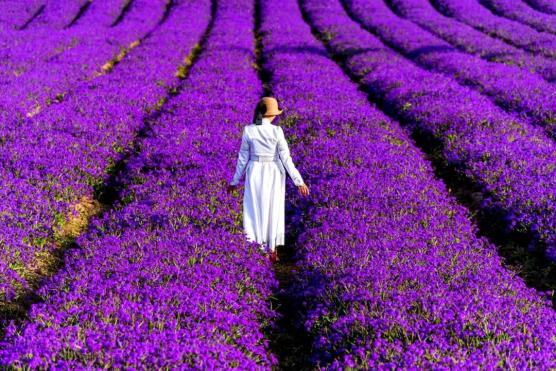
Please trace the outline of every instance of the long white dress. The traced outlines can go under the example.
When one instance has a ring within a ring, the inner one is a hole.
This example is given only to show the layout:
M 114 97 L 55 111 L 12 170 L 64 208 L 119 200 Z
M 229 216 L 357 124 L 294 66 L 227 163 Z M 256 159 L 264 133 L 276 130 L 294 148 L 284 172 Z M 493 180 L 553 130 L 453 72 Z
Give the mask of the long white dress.
M 245 170 L 246 175 L 243 204 L 243 225 L 248 241 L 257 241 L 263 250 L 275 251 L 276 246 L 284 245 L 285 221 L 285 184 L 287 171 L 296 186 L 302 185 L 304 182 L 291 157 L 288 145 L 281 127 L 271 124 L 269 119 L 263 118 L 261 125 L 249 124 L 244 127 L 236 169 L 230 185 L 237 185 Z

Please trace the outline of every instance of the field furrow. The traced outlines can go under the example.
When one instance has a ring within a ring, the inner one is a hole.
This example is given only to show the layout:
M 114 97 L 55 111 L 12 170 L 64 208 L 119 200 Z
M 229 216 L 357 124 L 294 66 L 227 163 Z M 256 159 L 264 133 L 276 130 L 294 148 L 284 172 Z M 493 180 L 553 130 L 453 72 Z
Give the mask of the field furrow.
M 106 13 L 110 15 L 112 20 L 110 24 L 111 28 L 115 26 L 122 21 L 128 12 L 134 0 L 123 0 L 119 7 L 118 12 L 114 12 Z M 118 14 L 115 17 L 114 14 Z
M 57 54 L 61 54 L 67 48 L 63 46 L 77 41 L 72 39 L 79 37 L 101 37 L 99 36 L 110 37 L 107 31 L 101 28 L 108 27 L 113 23 L 116 18 L 124 16 L 127 12 L 130 2 L 126 0 L 120 0 L 116 1 L 108 0 L 94 0 L 88 8 L 86 12 L 79 17 L 71 27 L 58 30 L 54 30 L 47 28 L 41 28 L 33 30 L 13 31 L 4 33 L 0 35 L 0 42 L 1 50 L 4 54 L 2 63 L 13 63 L 9 60 L 15 56 L 19 58 L 20 64 L 26 58 L 27 63 L 36 63 Z M 0 73 L 6 73 L 5 67 Z M 96 35 L 102 31 L 103 35 Z M 53 44 L 58 42 L 58 46 Z
M 64 27 L 65 29 L 69 28 L 73 26 L 83 18 L 83 16 L 89 9 L 93 0 L 89 0 L 83 3 L 82 3 L 76 15 L 72 18 L 70 22 L 67 23 Z
M 117 26 L 121 22 L 129 15 L 133 18 L 133 9 L 135 8 L 134 4 L 135 0 L 93 0 L 86 14 L 85 14 L 71 27 L 81 26 L 90 28 L 99 25 L 113 27 Z M 137 6 L 141 6 L 140 2 Z

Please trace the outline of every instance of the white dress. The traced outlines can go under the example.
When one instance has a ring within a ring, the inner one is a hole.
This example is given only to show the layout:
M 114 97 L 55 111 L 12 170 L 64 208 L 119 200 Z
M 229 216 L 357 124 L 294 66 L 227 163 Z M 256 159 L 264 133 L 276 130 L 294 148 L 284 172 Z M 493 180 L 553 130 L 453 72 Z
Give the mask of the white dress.
M 285 192 L 286 170 L 296 186 L 303 185 L 303 180 L 291 158 L 288 145 L 281 127 L 271 124 L 270 119 L 264 118 L 261 125 L 249 124 L 244 127 L 242 136 L 241 145 L 237 161 L 236 171 L 230 184 L 237 185 L 245 170 L 246 175 L 243 204 L 243 225 L 248 241 L 255 241 L 265 250 L 275 251 L 276 246 L 284 245 L 285 221 Z

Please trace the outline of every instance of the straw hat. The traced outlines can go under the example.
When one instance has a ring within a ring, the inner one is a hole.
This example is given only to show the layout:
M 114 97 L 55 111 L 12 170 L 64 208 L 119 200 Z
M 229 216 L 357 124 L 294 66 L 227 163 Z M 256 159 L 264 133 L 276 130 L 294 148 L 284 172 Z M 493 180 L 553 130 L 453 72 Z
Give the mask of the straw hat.
M 261 100 L 261 104 L 265 106 L 266 107 L 266 111 L 263 115 L 263 117 L 266 117 L 275 116 L 280 114 L 284 111 L 278 109 L 278 104 L 276 99 L 272 97 L 263 97 Z

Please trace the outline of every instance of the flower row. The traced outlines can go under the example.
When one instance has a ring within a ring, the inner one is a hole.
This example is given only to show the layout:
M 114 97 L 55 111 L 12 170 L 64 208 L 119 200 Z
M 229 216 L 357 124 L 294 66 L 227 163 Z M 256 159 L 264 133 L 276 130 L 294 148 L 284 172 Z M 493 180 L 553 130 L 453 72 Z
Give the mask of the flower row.
M 2 30 L 3 34 L 22 27 L 27 23 L 31 21 L 38 12 L 40 12 L 44 4 L 43 0 L 28 1 L 24 2 L 16 0 L 8 0 L 0 3 L 0 30 Z
M 291 291 L 302 308 L 304 328 L 311 334 L 314 366 L 334 369 L 357 368 L 401 368 L 498 367 L 553 367 L 556 343 L 552 336 L 556 327 L 556 317 L 548 302 L 503 266 L 494 246 L 478 237 L 466 211 L 448 193 L 442 182 L 434 178 L 433 170 L 403 130 L 374 107 L 327 56 L 324 47 L 312 37 L 309 27 L 304 23 L 295 0 L 262 3 L 263 53 L 271 78 L 270 86 L 289 114 L 282 121 L 292 142 L 292 149 L 303 159 L 300 166 L 311 189 L 312 199 L 304 211 L 304 229 L 298 237 L 298 281 Z M 378 50 L 363 37 L 361 49 L 357 43 L 361 35 L 354 33 L 353 23 L 342 16 L 341 7 L 336 1 L 309 0 L 302 2 L 306 17 L 323 38 L 343 39 L 337 46 L 352 55 Z
M 0 228 L 6 248 L 0 251 L 0 296 L 10 301 L 19 289 L 26 289 L 27 281 L 46 273 L 44 261 L 49 261 L 49 254 L 63 241 L 79 232 L 73 228 L 85 215 L 72 212 L 86 205 L 109 177 L 115 166 L 144 125 L 144 120 L 157 109 L 179 81 L 176 72 L 200 39 L 210 19 L 210 3 L 185 0 L 174 2 L 174 7 L 168 18 L 120 63 L 114 71 L 76 87 L 61 103 L 52 106 L 26 122 L 26 126 L 4 142 L 10 144 L 0 147 L 3 204 L 0 208 Z
M 218 1 L 212 27 L 178 94 L 170 99 L 139 143 L 138 149 L 119 178 L 124 187 L 119 204 L 102 218 L 97 220 L 86 234 L 78 239 L 79 248 L 66 258 L 65 268 L 39 291 L 45 303 L 32 306 L 29 320 L 20 330 L 12 325 L 8 330 L 7 341 L 1 346 L 0 363 L 5 366 L 56 367 L 230 369 L 268 369 L 276 363 L 268 353 L 268 344 L 263 335 L 263 330 L 274 316 L 266 300 L 276 287 L 270 263 L 255 244 L 248 243 L 242 234 L 239 199 L 226 191 L 227 180 L 235 163 L 242 123 L 250 121 L 253 106 L 262 92 L 262 86 L 252 65 L 254 61 L 252 29 L 253 3 L 247 0 Z
M 548 32 L 556 34 L 556 15 L 545 14 L 529 7 L 524 3 L 520 1 L 502 0 L 483 0 L 482 3 L 495 13 L 504 17 L 515 20 L 521 23 L 526 24 L 542 32 Z
M 165 13 L 167 2 L 163 0 L 150 1 L 140 0 L 134 2 L 122 21 L 112 28 L 106 27 L 101 19 L 105 17 L 105 9 L 95 2 L 96 6 L 90 5 L 90 9 L 70 28 L 58 31 L 38 29 L 14 32 L 15 36 L 10 38 L 5 52 L 3 72 L 0 76 L 0 81 L 8 93 L 1 97 L 0 104 L 3 108 L 0 117 L 4 123 L 4 127 L 12 132 L 26 117 L 35 115 L 47 105 L 64 99 L 68 92 L 83 80 L 90 79 L 110 69 L 117 59 L 122 57 L 127 50 L 135 46 L 150 32 L 155 29 Z
M 493 214 L 504 224 L 512 231 L 529 231 L 535 242 L 543 241 L 548 245 L 546 255 L 551 260 L 556 260 L 556 188 L 555 167 L 556 146 L 540 129 L 519 121 L 513 116 L 502 111 L 487 98 L 468 88 L 459 85 L 448 77 L 422 69 L 389 49 L 376 37 L 362 29 L 350 19 L 341 6 L 327 0 L 317 12 L 331 12 L 335 16 L 327 18 L 319 17 L 314 19 L 333 53 L 345 59 L 345 66 L 354 77 L 358 78 L 372 96 L 381 100 L 386 108 L 409 125 L 410 129 L 438 142 L 440 148 L 434 153 L 441 161 L 474 184 L 482 196 L 478 206 L 487 214 Z
M 549 0 L 526 0 L 527 4 L 540 11 L 550 14 L 556 14 L 556 4 Z
M 471 54 L 476 55 L 491 62 L 494 62 L 517 66 L 527 71 L 534 72 L 550 82 L 556 80 L 556 60 L 540 55 L 531 55 L 525 51 L 507 44 L 500 40 L 491 37 L 465 24 L 439 14 L 428 0 L 391 0 L 390 4 L 397 13 L 435 35 L 445 40 L 459 49 Z
M 493 36 L 531 52 L 542 54 L 548 57 L 556 57 L 556 36 L 543 32 L 539 32 L 531 27 L 509 19 L 494 14 L 484 7 L 477 0 L 432 0 L 432 2 L 439 11 L 448 16 L 452 17 L 461 22 L 469 25 L 491 36 Z
M 540 77 L 518 67 L 485 61 L 477 57 L 466 54 L 416 25 L 395 15 L 389 7 L 381 0 L 345 0 L 346 5 L 350 12 L 363 26 L 379 36 L 381 40 L 421 66 L 451 76 L 461 84 L 469 86 L 490 97 L 499 105 L 544 127 L 550 135 L 556 137 L 556 87 L 544 80 Z

